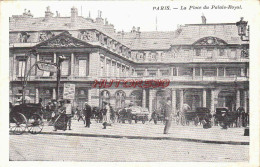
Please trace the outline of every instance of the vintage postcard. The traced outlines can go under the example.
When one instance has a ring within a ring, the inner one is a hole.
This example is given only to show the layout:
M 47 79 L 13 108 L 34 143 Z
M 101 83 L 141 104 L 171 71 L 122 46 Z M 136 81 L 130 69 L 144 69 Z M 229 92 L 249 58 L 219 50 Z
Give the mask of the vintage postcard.
M 79 165 L 130 166 L 196 166 L 259 166 L 259 49 L 260 5 L 258 1 L 146 1 L 42 1 L 1 1 L 1 79 L 1 121 L 0 126 L 4 136 L 1 140 L 5 151 L 1 152 L 3 162 L 0 166 L 21 166 L 27 164 L 47 166 L 58 165 L 64 161 L 67 166 Z

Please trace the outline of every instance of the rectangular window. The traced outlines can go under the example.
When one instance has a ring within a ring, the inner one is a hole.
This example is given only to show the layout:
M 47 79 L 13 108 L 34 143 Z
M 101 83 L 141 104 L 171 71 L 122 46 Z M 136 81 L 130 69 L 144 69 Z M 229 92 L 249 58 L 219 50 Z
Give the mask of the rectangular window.
M 177 76 L 177 68 L 175 67 L 173 67 L 173 71 L 171 72 L 173 72 L 173 76 Z
M 161 75 L 164 76 L 169 76 L 169 70 L 161 70 Z
M 212 58 L 213 56 L 213 50 L 211 49 L 209 50 L 207 50 L 207 56 L 208 58 Z
M 236 56 L 236 50 L 234 49 L 232 49 L 230 53 L 230 57 L 233 58 L 237 57 Z
M 193 69 L 191 68 L 180 68 L 180 75 L 183 76 L 192 76 L 193 74 Z
M 195 76 L 200 76 L 200 68 L 196 67 L 195 70 Z
M 245 68 L 241 68 L 241 76 L 244 77 L 245 75 Z
M 224 76 L 224 69 L 225 68 L 222 67 L 218 68 L 218 76 Z
M 87 69 L 86 71 L 87 64 L 87 60 L 79 60 L 79 76 L 82 77 L 86 76 L 87 74 Z
M 241 72 L 241 69 L 236 67 L 228 67 L 230 68 L 226 68 L 226 76 L 240 76 Z
M 203 76 L 216 76 L 216 68 L 203 68 Z
M 219 52 L 219 56 L 224 56 L 225 52 L 225 50 L 224 49 L 220 49 Z
M 64 76 L 68 76 L 69 74 L 69 61 L 68 60 L 64 60 L 61 64 L 61 75 Z
M 18 60 L 18 77 L 24 77 L 25 72 L 25 68 L 26 62 L 25 60 Z
M 196 56 L 201 56 L 201 49 L 197 49 L 195 50 Z
M 49 77 L 50 76 L 50 72 L 48 71 L 43 71 L 43 77 Z M 49 63 L 53 61 L 49 60 L 45 60 L 45 62 L 49 62 Z
M 137 72 L 137 76 L 143 76 L 144 73 L 142 72 Z
M 151 76 L 156 76 L 156 72 L 148 72 L 148 75 Z

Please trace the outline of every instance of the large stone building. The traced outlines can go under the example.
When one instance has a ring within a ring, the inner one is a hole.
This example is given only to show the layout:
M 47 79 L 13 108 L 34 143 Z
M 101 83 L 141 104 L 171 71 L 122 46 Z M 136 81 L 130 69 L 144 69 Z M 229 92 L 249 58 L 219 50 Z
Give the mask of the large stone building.
M 55 17 L 48 6 L 44 17 L 34 18 L 30 12 L 26 11 L 21 15 L 11 16 L 10 21 L 10 30 L 9 34 L 10 46 L 10 101 L 13 102 L 22 95 L 22 78 L 26 71 L 37 61 L 56 62 L 58 56 L 63 55 L 67 58 L 61 65 L 61 85 L 60 94 L 61 98 L 64 83 L 71 83 L 76 85 L 75 105 L 81 106 L 86 100 L 93 106 L 99 106 L 104 101 L 109 101 L 114 108 L 120 108 L 130 103 L 148 108 L 150 111 L 160 108 L 161 102 L 170 99 L 174 111 L 182 108 L 183 104 L 188 103 L 193 109 L 200 106 L 207 107 L 213 111 L 217 107 L 227 107 L 233 110 L 243 105 L 248 112 L 249 66 L 249 43 L 241 41 L 235 21 L 231 23 L 208 24 L 202 15 L 202 24 L 189 24 L 178 27 L 176 31 L 163 32 L 159 31 L 147 32 L 140 31 L 139 27 L 133 27 L 132 32 L 115 32 L 114 26 L 103 19 L 100 12 L 96 19 L 80 17 L 76 8 L 71 8 L 71 17 L 61 17 L 58 12 Z M 33 69 L 28 79 L 25 95 L 30 97 L 32 102 L 38 102 L 41 97 L 44 103 L 56 98 L 56 73 Z M 167 87 L 149 88 L 134 87 L 126 88 L 122 86 L 106 88 L 100 87 L 92 88 L 95 81 L 103 79 L 109 80 L 114 79 L 130 79 L 134 80 L 161 79 L 167 79 L 171 81 Z M 28 53 L 33 47 L 39 52 L 36 56 Z

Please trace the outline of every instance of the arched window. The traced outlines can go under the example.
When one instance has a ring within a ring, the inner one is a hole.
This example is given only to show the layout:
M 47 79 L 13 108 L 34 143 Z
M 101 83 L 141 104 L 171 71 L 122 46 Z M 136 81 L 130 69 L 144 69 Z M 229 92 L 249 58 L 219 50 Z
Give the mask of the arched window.
M 125 92 L 120 90 L 121 91 L 117 91 L 115 94 L 116 100 L 116 109 L 119 109 L 125 107 L 125 96 L 126 98 Z
M 131 100 L 131 104 L 133 104 L 135 106 L 142 106 L 142 90 L 136 90 L 132 92 L 130 96 Z

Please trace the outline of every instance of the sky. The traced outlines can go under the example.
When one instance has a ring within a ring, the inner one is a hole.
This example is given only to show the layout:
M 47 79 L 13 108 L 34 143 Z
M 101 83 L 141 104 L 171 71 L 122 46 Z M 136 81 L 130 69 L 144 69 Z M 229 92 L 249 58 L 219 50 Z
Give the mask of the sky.
M 80 2 L 82 1 L 71 2 L 67 1 L 35 2 L 29 2 L 24 1 L 20 2 L 10 3 L 8 12 L 8 16 L 23 14 L 24 9 L 30 10 L 34 17 L 43 17 L 47 6 L 50 6 L 51 11 L 56 15 L 56 11 L 59 11 L 61 17 L 69 17 L 71 8 L 74 6 L 78 9 L 78 13 L 84 17 L 88 16 L 90 11 L 92 18 L 96 18 L 98 14 L 98 10 L 102 10 L 102 17 L 107 18 L 108 22 L 113 24 L 117 31 L 130 31 L 133 26 L 140 27 L 140 31 L 155 31 L 157 26 L 157 31 L 172 31 L 176 29 L 178 25 L 191 24 L 201 24 L 201 15 L 204 14 L 207 19 L 207 23 L 234 23 L 240 20 L 240 17 L 245 17 L 245 21 L 247 19 L 246 15 L 248 7 L 242 4 L 242 10 L 222 9 L 203 9 L 206 4 L 211 8 L 211 5 L 235 5 L 233 6 L 240 5 L 234 1 L 225 4 L 224 2 L 200 3 L 188 1 L 182 2 L 173 2 L 169 1 L 157 2 L 136 2 L 132 1 L 128 2 L 110 1 L 88 1 Z M 162 6 L 170 6 L 170 8 L 177 8 L 179 9 L 165 10 L 154 10 L 154 7 L 159 7 Z M 189 10 L 189 6 L 201 6 L 202 9 L 196 9 Z M 182 6 L 187 8 L 187 10 L 180 10 Z M 157 25 L 156 22 L 156 17 L 157 19 Z

